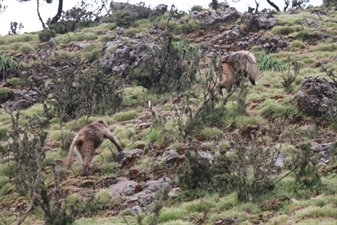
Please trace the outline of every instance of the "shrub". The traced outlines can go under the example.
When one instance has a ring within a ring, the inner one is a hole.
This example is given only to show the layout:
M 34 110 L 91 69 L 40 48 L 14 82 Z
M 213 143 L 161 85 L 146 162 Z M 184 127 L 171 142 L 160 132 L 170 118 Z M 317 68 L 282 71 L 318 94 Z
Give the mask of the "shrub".
M 5 54 L 0 54 L 0 74 L 1 74 L 0 78 L 3 78 L 5 81 L 7 76 L 9 73 L 14 73 L 18 71 L 20 67 L 20 65 L 18 61 L 14 58 Z
M 192 6 L 190 10 L 191 12 L 195 11 L 199 12 L 203 10 L 203 7 L 198 5 L 193 5 L 195 6 Z
M 53 30 L 47 29 L 45 29 L 41 31 L 38 34 L 39 40 L 42 42 L 46 42 L 50 40 L 51 38 L 56 36 L 56 32 Z
M 115 81 L 105 75 L 102 71 L 95 69 L 90 69 L 77 76 L 73 69 L 66 69 L 61 74 L 57 74 L 51 71 L 48 75 L 49 75 L 53 84 L 53 88 L 46 86 L 42 93 L 44 97 L 44 108 L 46 117 L 51 118 L 57 116 L 63 121 L 69 118 L 88 116 L 92 115 L 93 113 L 102 114 L 109 110 L 116 111 L 117 107 L 121 104 L 122 98 L 122 91 L 116 91 Z
M 265 55 L 265 54 L 260 56 L 258 62 L 258 66 L 261 71 L 266 70 L 273 70 L 279 72 L 283 71 L 283 64 L 280 62 L 274 59 L 273 58 L 270 54 Z
M 134 20 L 131 16 L 130 12 L 121 10 L 117 10 L 119 11 L 114 12 L 112 16 L 113 17 L 113 21 L 117 24 L 117 26 L 127 27 L 131 25 L 131 24 Z
M 8 100 L 12 94 L 14 92 L 9 88 L 5 87 L 1 87 L 3 88 L 0 88 L 0 103 L 2 103 Z
M 196 68 L 200 60 L 201 55 L 198 51 L 198 49 L 185 42 L 176 47 L 173 42 L 172 34 L 167 32 L 162 32 L 161 37 L 157 40 L 161 40 L 153 50 L 149 48 L 147 49 L 148 57 L 142 62 L 143 63 L 131 72 L 131 78 L 136 80 L 140 85 L 156 93 L 163 93 L 182 92 L 190 87 L 196 79 L 195 76 L 197 72 Z M 144 48 L 148 48 L 145 45 Z
M 26 54 L 28 54 L 35 51 L 34 47 L 29 44 L 28 44 L 24 43 L 26 44 L 21 45 L 18 50 L 20 52 Z
M 8 79 L 6 83 L 9 87 L 18 88 L 21 84 L 22 82 L 20 78 L 12 78 Z

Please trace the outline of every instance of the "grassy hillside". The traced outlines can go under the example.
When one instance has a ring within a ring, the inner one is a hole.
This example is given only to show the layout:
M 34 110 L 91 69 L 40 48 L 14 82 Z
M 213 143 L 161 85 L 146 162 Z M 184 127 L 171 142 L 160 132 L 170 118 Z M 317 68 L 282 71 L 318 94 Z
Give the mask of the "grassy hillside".
M 68 215 L 75 220 L 72 224 L 152 224 L 173 225 L 212 224 L 216 225 L 241 224 L 336 224 L 337 218 L 336 159 L 327 164 L 319 163 L 320 157 L 308 147 L 311 142 L 323 143 L 336 142 L 336 118 L 310 117 L 300 112 L 294 98 L 306 76 L 320 76 L 332 81 L 321 68 L 335 69 L 337 46 L 335 37 L 337 14 L 334 10 L 316 8 L 301 11 L 295 14 L 281 13 L 274 15 L 278 24 L 271 29 L 248 33 L 265 37 L 277 35 L 289 41 L 288 46 L 277 53 L 266 54 L 260 45 L 251 46 L 249 50 L 256 55 L 261 74 L 255 87 L 247 82 L 235 90 L 231 95 L 217 96 L 210 106 L 204 95 L 207 85 L 208 74 L 214 75 L 211 59 L 205 56 L 195 68 L 195 80 L 187 90 L 176 89 L 162 93 L 141 86 L 127 74 L 122 79 L 115 79 L 113 84 L 103 81 L 115 96 L 95 102 L 94 107 L 88 104 L 71 116 L 64 116 L 67 110 L 62 108 L 64 101 L 58 101 L 59 111 L 46 111 L 46 107 L 56 107 L 55 102 L 37 103 L 25 110 L 20 111 L 20 118 L 4 108 L 0 108 L 0 224 L 15 224 L 28 211 L 24 224 L 44 224 L 48 215 L 48 210 L 56 215 Z M 9 71 L 1 85 L 0 100 L 15 91 L 31 89 L 32 82 L 27 77 L 33 69 L 40 76 L 48 76 L 49 69 L 55 69 L 57 76 L 43 79 L 44 85 L 51 83 L 60 88 L 58 93 L 66 92 L 61 79 L 72 77 L 58 75 L 70 67 L 75 79 L 69 83 L 81 83 L 75 78 L 95 67 L 98 60 L 110 53 L 116 52 L 118 45 L 111 45 L 103 51 L 105 44 L 116 36 L 118 29 L 116 18 L 107 18 L 102 24 L 83 28 L 64 34 L 57 34 L 54 46 L 39 39 L 39 33 L 32 33 L 0 37 L 0 52 L 9 57 L 20 60 L 20 71 Z M 114 135 L 126 151 L 137 148 L 144 150 L 144 154 L 123 166 L 114 161 L 117 151 L 110 141 L 104 141 L 92 163 L 93 173 L 89 177 L 81 176 L 82 167 L 78 160 L 69 172 L 63 166 L 73 137 L 80 128 L 99 118 L 105 119 Z M 153 18 L 134 21 L 126 26 L 120 43 L 129 43 L 136 34 L 146 35 L 150 40 L 157 40 L 156 36 L 148 34 L 148 30 L 155 25 L 170 31 L 177 54 L 186 49 L 182 44 L 188 41 L 188 47 L 199 49 L 201 38 L 206 44 L 215 34 L 231 29 L 235 24 L 248 28 L 240 19 L 229 24 L 220 24 L 204 27 L 197 22 L 189 21 L 189 15 L 167 22 L 169 17 L 167 13 Z M 136 216 L 131 214 L 132 201 L 110 195 L 109 188 L 118 177 L 126 177 L 137 182 L 143 188 L 147 181 L 166 177 L 171 178 L 174 188 L 180 188 L 179 193 L 167 192 L 158 192 L 155 201 L 148 207 L 146 212 Z M 30 154 L 18 152 L 29 159 L 42 154 L 40 163 L 26 165 L 23 159 L 21 171 L 34 171 L 18 179 L 15 157 L 15 142 Z M 162 161 L 161 155 L 170 148 L 186 157 L 169 168 Z M 280 151 L 286 154 L 283 168 L 276 168 L 271 161 Z M 196 152 L 213 155 L 213 164 L 198 156 Z M 25 192 L 34 181 L 40 181 L 33 187 L 40 192 Z M 84 79 L 90 84 L 90 75 L 104 76 L 93 70 Z M 150 100 L 157 114 L 153 116 L 148 106 Z M 298 63 L 300 69 L 298 74 L 294 73 L 294 63 Z M 58 207 L 65 212 L 58 214 L 53 210 Z M 309 20 L 314 20 L 316 25 L 306 26 Z M 66 94 L 60 97 L 65 101 L 71 98 Z M 38 202 L 42 199 L 50 199 L 49 203 Z M 20 130 L 16 136 L 12 134 L 13 130 Z M 198 115 L 200 109 L 207 113 Z M 30 211 L 30 203 L 36 204 Z M 314 10 L 326 13 L 315 14 Z M 189 86 L 187 81 L 180 86 Z M 182 68 L 192 69 L 184 64 Z M 41 193 L 51 196 L 45 198 Z M 52 90 L 45 95 L 51 96 Z M 78 47 L 79 43 L 87 47 Z M 47 112 L 56 113 L 50 116 Z M 59 224 L 55 221 L 48 224 Z

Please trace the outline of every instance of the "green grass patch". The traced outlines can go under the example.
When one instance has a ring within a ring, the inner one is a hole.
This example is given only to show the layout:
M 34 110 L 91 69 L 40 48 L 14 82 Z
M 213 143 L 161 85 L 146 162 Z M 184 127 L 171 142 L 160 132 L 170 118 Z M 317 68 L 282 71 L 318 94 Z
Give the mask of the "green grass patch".
M 201 134 L 204 135 L 205 138 L 209 140 L 212 139 L 220 138 L 223 134 L 223 132 L 219 129 L 215 128 L 211 128 L 207 127 L 202 130 L 201 129 Z
M 101 190 L 97 193 L 95 195 L 95 200 L 96 200 L 98 204 L 107 204 L 111 202 L 112 198 L 111 194 L 110 193 L 107 189 L 103 189 Z
M 286 35 L 296 32 L 300 31 L 302 30 L 302 26 L 298 25 L 290 25 L 292 26 L 286 25 L 282 25 L 284 26 L 274 26 L 271 31 L 271 33 L 275 35 L 279 34 Z
M 298 49 L 304 49 L 305 47 L 305 43 L 301 42 L 303 41 L 296 40 L 292 42 L 291 43 L 289 46 L 289 50 Z
M 116 113 L 113 117 L 113 120 L 117 122 L 130 120 L 135 119 L 138 115 L 138 113 L 136 111 L 132 110 L 131 111 L 125 112 Z
M 333 43 L 329 43 L 331 44 L 320 44 L 316 46 L 314 50 L 317 51 L 328 52 L 332 52 L 336 50 L 337 49 L 337 45 Z
M 262 109 L 261 113 L 261 117 L 262 116 L 266 118 L 280 118 L 280 119 L 295 115 L 298 115 L 299 113 L 298 109 L 293 105 L 289 103 L 286 102 L 280 103 L 276 101 L 268 99 L 262 105 L 257 107 L 257 109 Z
M 29 44 L 25 43 L 26 44 L 22 44 L 17 50 L 19 52 L 24 54 L 28 54 L 34 52 L 35 52 L 35 50 L 33 46 Z
M 175 220 L 182 219 L 186 216 L 187 211 L 181 208 L 163 208 L 163 209 L 160 213 L 159 217 L 158 218 L 158 223 L 162 223 Z

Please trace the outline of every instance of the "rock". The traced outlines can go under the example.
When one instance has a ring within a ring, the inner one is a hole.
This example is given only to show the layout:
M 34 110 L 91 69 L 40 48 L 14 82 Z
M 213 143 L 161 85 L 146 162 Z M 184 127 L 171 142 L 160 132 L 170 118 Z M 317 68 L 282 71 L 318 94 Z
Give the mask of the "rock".
M 327 164 L 332 160 L 333 152 L 334 148 L 335 148 L 333 143 L 331 142 L 326 143 L 322 143 L 312 142 L 311 144 L 311 148 L 316 152 L 320 154 L 321 158 L 320 157 L 320 162 L 323 164 Z
M 117 2 L 111 1 L 110 6 L 111 9 L 114 14 L 117 11 L 125 11 L 130 13 L 131 17 L 132 17 L 136 20 L 146 18 L 148 18 L 149 15 L 152 10 L 144 4 L 139 4 L 135 5 L 128 3 L 121 2 Z
M 138 215 L 142 213 L 144 213 L 144 212 L 143 208 L 137 205 L 135 206 L 133 206 L 130 210 L 132 215 Z
M 103 47 L 102 51 L 106 54 L 99 59 L 100 66 L 107 75 L 126 74 L 128 73 L 128 70 L 131 66 L 136 65 L 146 56 L 153 51 L 154 46 L 158 46 L 150 40 L 145 34 L 136 34 L 131 41 L 127 42 L 123 42 L 121 36 L 117 36 L 112 40 L 108 41 Z M 107 52 L 106 49 L 111 45 L 115 46 L 116 50 L 112 52 Z
M 211 25 L 219 23 L 229 22 L 237 19 L 240 17 L 240 13 L 233 7 L 227 7 L 216 11 L 212 10 L 203 11 L 199 12 L 195 11 L 191 12 L 191 17 L 199 20 L 204 25 Z
M 41 100 L 41 96 L 38 93 L 38 92 L 31 90 L 15 90 L 14 93 L 11 94 L 11 98 L 4 103 L 3 102 L 4 107 L 10 108 L 13 110 L 19 110 L 26 109 L 32 105 L 40 101 Z
M 247 28 L 252 31 L 258 31 L 263 29 L 265 30 L 270 29 L 276 25 L 276 20 L 272 15 L 268 14 L 258 14 L 248 13 L 244 13 L 241 18 L 242 21 L 246 24 L 247 24 Z
M 308 76 L 302 83 L 301 88 L 297 93 L 295 98 L 297 102 L 297 105 L 300 111 L 308 115 L 317 117 L 321 116 L 325 116 L 331 114 L 335 114 L 337 111 L 336 106 L 333 105 L 335 101 L 333 96 L 337 94 L 337 85 L 333 83 L 326 80 L 325 78 Z
M 11 108 L 13 109 L 11 110 L 19 110 L 26 109 L 30 106 L 32 105 L 27 101 L 23 99 L 22 99 L 18 101 L 13 104 Z
M 180 192 L 180 188 L 178 187 L 174 187 L 176 188 L 172 188 L 172 189 L 169 193 L 168 195 L 171 197 L 177 197 L 178 196 Z
M 161 191 L 167 190 L 171 188 L 171 179 L 169 178 L 163 177 L 165 178 L 161 178 L 158 180 L 153 180 L 147 181 L 145 185 L 144 186 L 144 190 L 145 192 L 148 191 L 152 192 Z
M 198 151 L 197 154 L 201 157 L 208 160 L 211 165 L 214 159 L 214 157 L 212 153 L 208 151 Z
M 117 154 L 116 161 L 121 164 L 122 164 L 122 166 L 128 165 L 137 159 L 142 155 L 144 154 L 144 151 L 141 149 L 131 149 L 133 150 L 123 151 Z
M 167 11 L 168 5 L 163 4 L 159 4 L 155 9 L 159 14 L 163 14 Z
M 274 36 L 266 37 L 261 37 L 261 38 L 257 40 L 256 44 L 262 46 L 266 53 L 277 53 L 281 51 L 283 49 L 288 46 L 289 42 L 284 38 L 278 35 L 272 35 Z
M 117 196 L 115 197 L 122 196 L 130 196 L 134 194 L 134 189 L 138 183 L 134 181 L 128 180 L 128 179 L 124 177 L 119 177 L 121 178 L 117 178 L 117 183 L 110 186 L 109 189 L 108 189 L 112 196 Z
M 153 35 L 157 35 L 161 33 L 162 31 L 158 25 L 155 25 L 149 29 L 149 33 Z
M 185 158 L 185 157 L 178 154 L 175 150 L 171 149 L 169 150 L 164 152 L 162 156 L 162 159 L 165 165 L 170 168 L 174 167 L 177 161 Z

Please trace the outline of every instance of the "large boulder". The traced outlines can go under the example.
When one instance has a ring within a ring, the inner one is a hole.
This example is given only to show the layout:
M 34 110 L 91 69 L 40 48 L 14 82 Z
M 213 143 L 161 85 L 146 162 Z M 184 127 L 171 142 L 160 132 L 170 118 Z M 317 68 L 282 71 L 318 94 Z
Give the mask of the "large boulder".
M 268 14 L 258 14 L 248 13 L 244 13 L 241 18 L 242 21 L 246 24 L 248 29 L 252 31 L 267 30 L 268 30 L 275 26 L 277 22 L 276 21 L 276 20 L 272 15 Z
M 337 85 L 325 79 L 326 78 L 308 76 L 302 83 L 301 88 L 297 93 L 296 98 L 298 107 L 300 111 L 308 115 L 313 116 L 324 116 L 336 113 L 335 98 L 334 98 L 337 94 Z
M 219 23 L 229 22 L 238 19 L 240 16 L 240 14 L 235 8 L 231 7 L 227 7 L 229 8 L 220 9 L 216 11 L 214 10 L 210 10 L 198 12 L 196 11 L 191 12 L 191 16 L 192 18 L 200 20 L 203 25 L 211 25 Z

